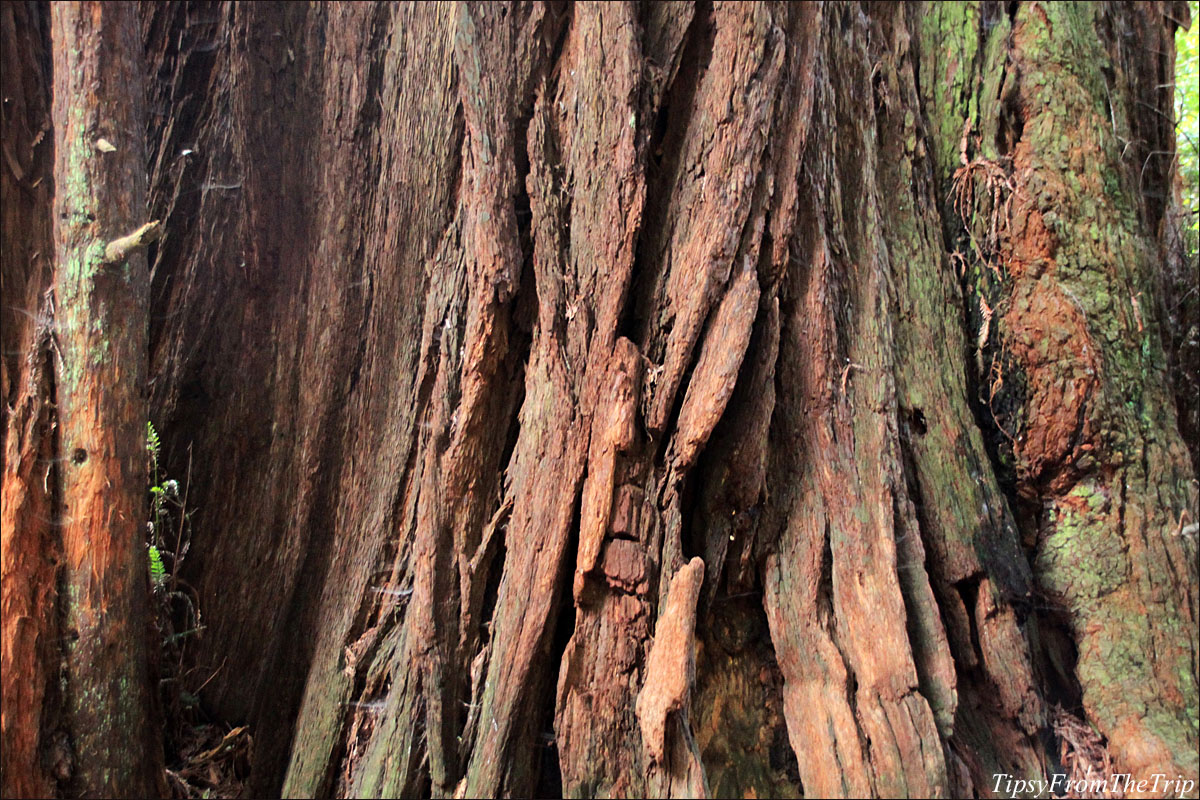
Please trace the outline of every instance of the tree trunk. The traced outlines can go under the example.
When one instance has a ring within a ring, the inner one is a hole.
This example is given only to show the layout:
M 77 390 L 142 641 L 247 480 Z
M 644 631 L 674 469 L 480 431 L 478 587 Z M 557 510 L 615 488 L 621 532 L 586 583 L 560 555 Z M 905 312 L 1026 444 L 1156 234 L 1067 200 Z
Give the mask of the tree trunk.
M 1180 436 L 1171 375 L 1182 280 L 1157 266 L 1175 262 L 1170 74 L 1180 4 L 789 4 L 785 3 L 235 4 L 143 5 L 151 218 L 164 220 L 164 238 L 151 247 L 150 408 L 177 474 L 191 448 L 194 545 L 187 569 L 202 598 L 202 698 L 213 715 L 254 728 L 253 795 L 926 796 L 1006 793 L 995 776 L 1081 775 L 1102 745 L 1117 772 L 1197 778 L 1197 473 Z M 36 458 L 38 372 L 5 356 L 31 400 L 8 419 L 4 525 L 33 547 L 43 529 L 9 519 L 9 473 Z M 28 598 L 47 584 L 30 566 L 19 583 Z M 5 559 L 6 675 L 10 577 Z
M 39 183 L 46 177 L 10 167 L 10 178 L 28 192 L 17 205 L 31 211 L 32 249 L 41 245 L 45 222 L 53 222 L 53 273 L 44 303 L 36 290 L 43 280 L 42 253 L 15 250 L 28 309 L 40 312 L 33 325 L 20 325 L 15 343 L 29 353 L 14 389 L 18 402 L 7 431 L 5 473 L 5 791 L 49 794 L 52 778 L 63 793 L 85 796 L 151 796 L 163 793 L 162 754 L 151 705 L 147 568 L 144 544 L 146 473 L 147 267 L 138 247 L 148 231 L 129 237 L 145 221 L 147 179 L 144 136 L 143 64 L 136 7 L 126 4 L 55 4 L 49 17 L 54 92 L 50 117 L 41 121 L 45 99 L 33 58 L 23 64 L 26 119 L 12 145 L 31 166 L 43 163 L 25 153 L 41 141 L 24 137 L 40 123 L 54 131 L 53 209 L 47 220 Z M 31 57 L 42 42 L 38 10 L 23 6 L 5 10 L 8 36 L 18 37 L 17 16 L 30 26 L 20 44 Z M 6 239 L 22 237 L 23 231 L 6 229 Z

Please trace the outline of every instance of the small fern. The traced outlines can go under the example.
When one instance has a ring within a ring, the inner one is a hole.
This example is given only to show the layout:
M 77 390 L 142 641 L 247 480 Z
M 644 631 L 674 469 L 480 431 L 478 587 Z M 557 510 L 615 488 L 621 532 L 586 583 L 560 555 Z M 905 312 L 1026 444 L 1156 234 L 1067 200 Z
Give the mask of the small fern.
M 147 449 L 150 454 L 152 460 L 156 465 L 161 448 L 161 441 L 152 423 L 147 421 Z
M 171 741 L 178 742 L 187 738 L 190 728 L 199 721 L 197 686 L 189 677 L 194 670 L 190 666 L 190 643 L 204 631 L 197 592 L 180 573 L 190 546 L 192 527 L 187 488 L 191 477 L 191 449 L 187 449 L 187 467 L 181 481 L 173 479 L 167 470 L 162 439 L 152 423 L 147 422 L 145 430 L 146 464 L 148 475 L 146 502 L 145 542 L 155 645 L 160 651 L 159 697 Z
M 158 547 L 153 544 L 148 544 L 148 549 L 150 576 L 152 585 L 157 589 L 161 588 L 166 579 L 167 575 Z
M 173 584 L 170 588 L 174 590 L 177 577 L 177 568 L 186 548 L 186 532 L 189 522 L 184 498 L 180 498 L 180 483 L 167 477 L 161 469 L 160 460 L 162 445 L 161 439 L 152 422 L 147 421 L 146 430 L 146 446 L 150 479 L 148 488 L 149 498 L 149 517 L 147 525 L 147 543 L 149 568 L 152 585 L 155 590 L 161 589 L 168 583 Z M 174 551 L 168 548 L 168 537 L 174 532 Z M 164 562 L 169 557 L 172 567 L 168 570 Z

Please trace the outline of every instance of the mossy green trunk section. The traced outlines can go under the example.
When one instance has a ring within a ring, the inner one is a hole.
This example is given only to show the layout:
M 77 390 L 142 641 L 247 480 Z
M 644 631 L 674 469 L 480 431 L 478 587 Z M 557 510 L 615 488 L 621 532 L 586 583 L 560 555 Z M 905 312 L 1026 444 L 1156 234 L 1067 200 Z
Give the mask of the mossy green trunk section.
M 1130 30 L 1160 30 L 1157 41 L 1169 41 L 1171 28 L 1160 4 L 1020 3 L 1005 11 L 990 5 L 929 7 L 923 33 L 926 41 L 950 42 L 951 48 L 928 51 L 922 66 L 950 247 L 966 282 L 977 392 L 999 458 L 1015 491 L 1034 571 L 1037 601 L 1073 644 L 1047 636 L 1047 665 L 1058 681 L 1077 687 L 1079 712 L 1106 738 L 1117 768 L 1137 774 L 1197 775 L 1197 556 L 1195 537 L 1182 532 L 1198 512 L 1195 476 L 1178 431 L 1161 345 L 1158 246 L 1162 205 L 1145 197 L 1168 189 L 1153 177 L 1174 146 L 1151 137 L 1155 115 L 1170 116 L 1171 94 L 1153 85 L 1171 59 L 1150 44 L 1130 42 Z M 948 35 L 965 27 L 979 30 L 979 38 Z
M 144 537 L 147 458 L 145 453 L 148 274 L 144 255 L 138 253 L 119 263 L 103 263 L 106 242 L 128 234 L 145 222 L 146 182 L 140 39 L 136 9 L 126 4 L 84 3 L 55 5 L 50 16 L 54 71 L 55 183 L 54 351 L 63 564 L 60 595 L 63 711 L 60 724 L 69 763 L 62 771 L 63 790 L 70 795 L 123 797 L 160 795 L 163 781 L 161 746 L 155 730 L 147 656 L 148 594 Z

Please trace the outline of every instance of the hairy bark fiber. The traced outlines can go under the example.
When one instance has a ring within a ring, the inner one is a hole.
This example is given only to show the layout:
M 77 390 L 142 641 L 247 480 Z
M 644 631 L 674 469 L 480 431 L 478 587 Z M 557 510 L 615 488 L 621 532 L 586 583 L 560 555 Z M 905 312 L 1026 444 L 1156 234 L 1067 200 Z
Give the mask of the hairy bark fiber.
M 1169 92 L 1176 4 L 665 3 L 232 4 L 219 1 L 140 6 L 149 204 L 106 242 L 161 219 L 161 238 L 149 244 L 151 416 L 180 468 L 190 448 L 195 544 L 187 568 L 203 605 L 202 701 L 215 717 L 251 725 L 254 796 L 991 796 L 996 776 L 1062 773 L 1074 757 L 1063 719 L 1094 727 L 1118 771 L 1197 777 L 1197 550 L 1183 529 L 1197 518 L 1196 469 L 1180 436 L 1196 403 L 1166 369 L 1189 357 L 1177 350 L 1178 300 L 1186 292 L 1167 222 L 1175 180 Z M 40 746 L 31 724 L 44 694 L 7 700 L 10 657 L 42 675 L 53 668 L 33 610 L 55 537 L 53 495 L 40 493 L 40 449 L 68 439 L 59 386 L 34 326 L 5 313 L 5 748 Z M 11 122 L 6 106 L 5 301 L 11 279 L 35 313 L 46 284 L 26 241 L 9 235 L 10 218 L 42 226 L 50 199 L 31 181 L 50 65 L 34 68 L 45 34 L 5 50 L 34 73 L 12 89 L 27 109 Z M 57 433 L 49 434 L 47 397 L 59 396 Z

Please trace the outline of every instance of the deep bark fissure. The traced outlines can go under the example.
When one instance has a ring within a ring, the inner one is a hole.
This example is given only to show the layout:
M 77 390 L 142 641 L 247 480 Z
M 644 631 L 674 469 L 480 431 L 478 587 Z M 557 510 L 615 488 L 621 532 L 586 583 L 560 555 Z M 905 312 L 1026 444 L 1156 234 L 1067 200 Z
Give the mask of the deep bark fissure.
M 647 331 L 657 324 L 661 309 L 657 291 L 668 265 L 661 257 L 661 237 L 670 212 L 672 184 L 684 154 L 681 144 L 690 125 L 694 124 L 692 111 L 697 92 L 710 66 L 715 34 L 711 1 L 699 0 L 679 46 L 678 67 L 665 87 L 659 91 L 660 102 L 654 112 L 655 124 L 645 150 L 645 170 L 646 192 L 644 222 L 639 233 L 630 290 L 630 298 L 618 333 L 636 341 L 644 339 Z M 662 353 L 648 347 L 642 354 L 656 365 L 662 363 Z M 668 319 L 661 321 L 663 334 L 670 334 L 672 322 Z M 652 441 L 662 432 L 651 432 Z
M 40 749 L 37 755 L 41 767 L 56 783 L 60 794 L 68 796 L 79 791 L 73 766 L 75 750 L 66 713 L 70 681 L 68 667 L 68 647 L 73 637 L 68 628 L 69 610 L 67 606 L 68 591 L 66 570 L 59 564 L 53 571 L 53 623 L 48 632 L 54 637 L 42 649 L 45 666 L 43 703 L 38 722 Z M 40 347 L 42 364 L 39 382 L 44 382 L 46 413 L 44 441 L 47 449 L 44 453 L 45 466 L 44 485 L 50 487 L 47 494 L 49 517 L 46 521 L 50 536 L 49 549 L 57 562 L 65 551 L 62 533 L 63 506 L 60 469 L 62 451 L 55 410 L 57 406 L 56 367 L 52 353 L 54 332 L 46 330 L 44 344 Z M 49 289 L 45 299 L 47 308 L 53 309 Z

